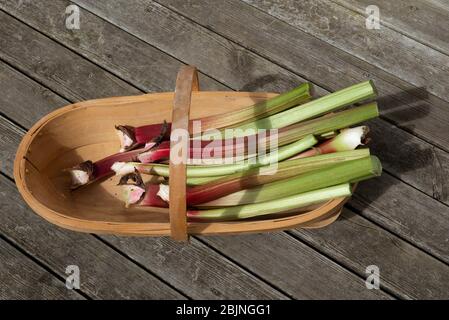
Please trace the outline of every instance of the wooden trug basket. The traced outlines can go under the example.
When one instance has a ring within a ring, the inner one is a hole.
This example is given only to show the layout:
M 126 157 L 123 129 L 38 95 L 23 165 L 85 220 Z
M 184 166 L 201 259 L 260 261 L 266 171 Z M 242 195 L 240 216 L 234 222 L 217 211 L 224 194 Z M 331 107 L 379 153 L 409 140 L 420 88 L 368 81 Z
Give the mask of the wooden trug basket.
M 96 160 L 116 152 L 119 147 L 114 125 L 123 123 L 136 126 L 152 123 L 160 123 L 166 120 L 172 122 L 172 129 L 179 128 L 188 129 L 189 114 L 192 119 L 232 111 L 275 96 L 275 93 L 229 92 L 199 92 L 197 70 L 191 66 L 185 66 L 180 69 L 177 79 L 175 92 L 147 94 L 137 96 L 117 97 L 86 101 L 66 106 L 47 115 L 35 124 L 24 137 L 18 149 L 14 165 L 14 175 L 17 186 L 24 199 L 33 210 L 48 221 L 65 228 L 83 232 L 143 236 L 165 236 L 169 235 L 178 240 L 187 240 L 189 234 L 230 234 L 281 230 L 295 227 L 316 228 L 325 226 L 336 220 L 347 198 L 337 198 L 304 211 L 286 216 L 228 222 L 186 222 L 186 171 L 185 164 L 170 165 L 170 181 L 170 209 L 160 208 L 139 207 L 125 208 L 119 194 L 116 178 L 112 177 L 79 189 L 73 192 L 69 190 L 70 178 L 63 170 L 88 159 Z

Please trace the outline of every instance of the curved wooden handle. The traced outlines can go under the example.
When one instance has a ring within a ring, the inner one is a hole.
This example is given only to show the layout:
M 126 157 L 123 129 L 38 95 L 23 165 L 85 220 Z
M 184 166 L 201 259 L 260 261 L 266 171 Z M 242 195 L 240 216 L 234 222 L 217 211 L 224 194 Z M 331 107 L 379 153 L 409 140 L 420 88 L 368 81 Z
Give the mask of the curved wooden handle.
M 191 95 L 192 91 L 199 91 L 199 86 L 197 69 L 193 66 L 184 66 L 180 68 L 177 76 L 172 115 L 172 120 L 170 142 L 169 181 L 169 212 L 172 238 L 179 241 L 188 241 L 186 207 L 186 165 L 188 157 L 189 125 L 189 116 L 191 101 Z

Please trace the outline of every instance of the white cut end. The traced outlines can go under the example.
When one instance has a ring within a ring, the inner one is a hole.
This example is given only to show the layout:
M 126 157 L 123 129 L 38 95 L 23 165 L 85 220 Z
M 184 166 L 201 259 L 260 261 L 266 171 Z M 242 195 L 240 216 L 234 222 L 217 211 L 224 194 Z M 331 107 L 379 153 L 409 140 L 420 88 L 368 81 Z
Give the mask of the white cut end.
M 358 146 L 362 144 L 362 140 L 365 136 L 368 131 L 368 127 L 364 126 L 360 126 L 358 127 L 345 129 L 341 131 L 341 133 L 334 139 L 338 139 L 338 144 L 345 147 L 343 148 L 346 150 L 353 150 L 357 148 Z
M 132 163 L 122 162 L 116 162 L 111 166 L 111 170 L 113 170 L 116 174 L 117 175 L 123 175 L 135 172 L 135 167 Z
M 121 147 L 120 152 L 125 152 L 134 142 L 129 136 L 125 134 L 120 130 L 116 130 L 117 135 L 118 135 Z
M 79 170 L 74 169 L 70 170 L 70 171 L 72 183 L 72 186 L 77 187 L 75 186 L 80 186 L 88 183 L 89 181 L 89 177 L 88 173 L 82 170 Z
M 159 186 L 159 190 L 157 194 L 161 199 L 167 202 L 169 202 L 169 185 L 161 184 Z
M 123 185 L 122 187 L 125 203 L 127 207 L 132 204 L 139 202 L 145 192 L 146 191 L 142 188 L 138 186 L 132 185 Z

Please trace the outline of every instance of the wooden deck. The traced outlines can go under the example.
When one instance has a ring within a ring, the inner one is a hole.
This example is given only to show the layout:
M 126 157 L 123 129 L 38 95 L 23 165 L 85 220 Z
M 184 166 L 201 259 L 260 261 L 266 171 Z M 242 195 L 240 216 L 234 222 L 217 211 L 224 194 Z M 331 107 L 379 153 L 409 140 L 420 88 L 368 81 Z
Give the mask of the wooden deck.
M 441 0 L 331 0 L 208 0 L 120 0 L 108 1 L 0 0 L 0 171 L 0 299 L 11 299 L 355 299 L 449 299 L 449 3 Z M 76 233 L 51 225 L 39 217 L 21 200 L 12 177 L 12 163 L 17 146 L 24 132 L 40 118 L 52 110 L 73 102 L 96 98 L 173 90 L 177 69 L 184 64 L 194 64 L 201 71 L 200 82 L 204 90 L 283 91 L 305 81 L 314 82 L 317 96 L 368 79 L 374 79 L 380 95 L 381 118 L 371 122 L 373 153 L 379 156 L 385 169 L 382 177 L 362 183 L 340 219 L 329 227 L 317 230 L 293 230 L 277 233 L 227 237 L 193 237 L 189 245 L 174 242 L 167 238 L 130 238 Z M 380 9 L 381 28 L 372 30 L 365 28 L 365 7 L 376 3 Z M 68 30 L 65 26 L 66 6 L 77 4 L 81 13 L 80 30 Z M 65 288 L 67 265 L 79 265 L 82 285 L 77 291 Z M 380 290 L 368 290 L 365 285 L 366 267 L 375 264 L 380 270 Z

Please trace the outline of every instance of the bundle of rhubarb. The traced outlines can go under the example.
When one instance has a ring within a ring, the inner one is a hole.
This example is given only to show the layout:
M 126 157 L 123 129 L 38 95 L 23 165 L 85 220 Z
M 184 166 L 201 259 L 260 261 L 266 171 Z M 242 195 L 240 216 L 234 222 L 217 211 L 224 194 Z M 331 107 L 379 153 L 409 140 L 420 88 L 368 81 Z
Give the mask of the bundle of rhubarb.
M 284 214 L 334 198 L 351 196 L 352 184 L 382 174 L 379 159 L 371 155 L 368 148 L 357 148 L 366 144 L 368 127 L 359 123 L 379 116 L 376 102 L 368 102 L 377 96 L 372 81 L 366 81 L 313 100 L 307 83 L 273 98 L 233 112 L 200 118 L 200 131 L 190 135 L 187 156 L 187 195 L 188 219 L 197 221 L 234 220 L 277 214 Z M 120 176 L 117 187 L 122 189 L 125 206 L 169 207 L 169 183 L 174 177 L 169 177 L 170 133 L 171 127 L 168 122 L 137 127 L 117 124 L 116 129 L 121 145 L 120 152 L 95 162 L 86 161 L 70 169 L 74 189 L 94 182 L 113 174 Z M 159 179 L 148 179 L 147 175 L 155 176 Z M 190 129 L 194 127 L 196 123 L 190 122 Z

